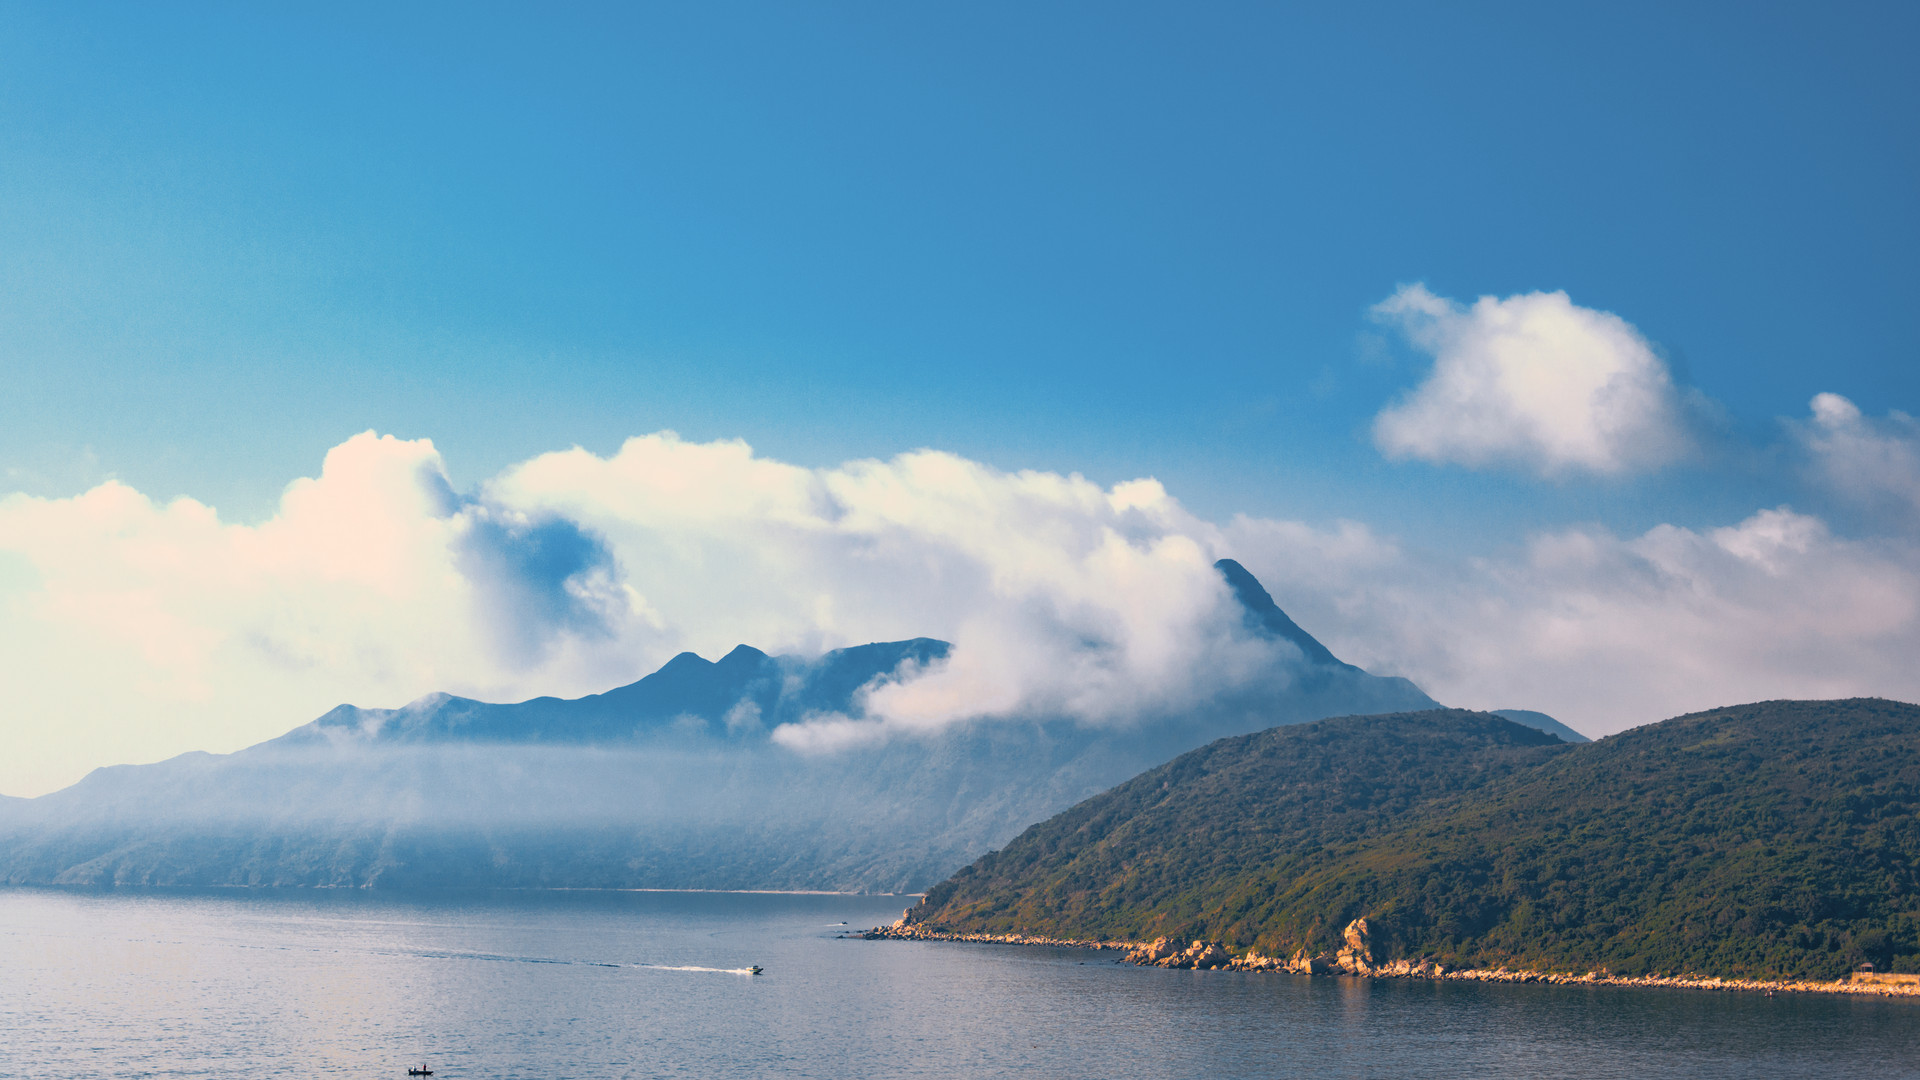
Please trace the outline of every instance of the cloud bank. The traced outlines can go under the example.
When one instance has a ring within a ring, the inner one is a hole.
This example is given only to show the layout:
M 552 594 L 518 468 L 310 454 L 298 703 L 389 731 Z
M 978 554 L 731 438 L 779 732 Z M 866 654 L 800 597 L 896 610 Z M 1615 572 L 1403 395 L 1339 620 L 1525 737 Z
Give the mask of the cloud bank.
M 149 759 L 192 748 L 227 750 L 279 733 L 343 701 L 392 706 L 437 689 L 492 700 L 597 692 L 642 676 L 687 648 L 713 659 L 739 643 L 805 654 L 875 640 L 937 635 L 954 643 L 951 661 L 874 691 L 861 723 L 831 716 L 782 738 L 803 748 L 1017 711 L 1107 724 L 1193 704 L 1273 659 L 1273 645 L 1247 640 L 1211 563 L 1220 554 L 1216 528 L 1195 519 L 1151 479 L 1104 488 L 1076 476 L 998 470 L 932 450 L 814 470 L 758 457 L 742 442 L 688 443 L 668 432 L 630 440 L 610 458 L 575 450 L 535 457 L 465 495 L 453 492 L 433 444 L 365 433 L 331 450 L 318 477 L 290 484 L 275 517 L 259 525 L 234 524 L 189 498 L 162 505 L 117 482 L 63 500 L 12 496 L 0 501 L 0 556 L 14 562 L 16 586 L 2 594 L 5 684 L 16 689 L 18 760 L 69 781 L 102 757 Z M 0 777 L 0 790 L 45 789 L 19 770 Z
M 1854 540 L 1835 536 L 1821 520 L 1784 507 L 1762 510 L 1733 525 L 1698 532 L 1666 524 L 1628 538 L 1594 527 L 1539 533 L 1512 554 L 1450 563 L 1408 552 L 1355 526 L 1339 538 L 1269 521 L 1238 519 L 1226 531 L 1248 567 L 1293 597 L 1302 622 L 1327 628 L 1325 641 L 1352 663 L 1392 667 L 1450 706 L 1537 708 L 1594 735 L 1691 711 L 1753 700 L 1877 695 L 1920 701 L 1920 547 L 1905 537 Z
M 1658 468 L 1685 455 L 1690 445 L 1684 410 L 1666 365 L 1634 327 L 1611 313 L 1579 307 L 1564 292 L 1482 297 L 1466 308 L 1417 284 L 1403 287 L 1372 310 L 1375 319 L 1399 330 L 1412 345 L 1434 358 L 1426 380 L 1377 416 L 1372 429 L 1376 444 L 1386 456 L 1477 467 L 1508 465 L 1551 476 L 1575 473 L 1618 475 Z
M 1657 527 L 1632 537 L 1590 527 L 1541 532 L 1514 548 L 1467 559 L 1429 555 L 1361 524 L 1238 518 L 1222 526 L 1196 517 L 1152 479 L 1104 487 L 1074 475 L 1003 471 L 935 450 L 814 470 L 762 457 L 741 441 L 687 442 L 668 432 L 633 439 L 609 457 L 577 449 L 534 457 L 464 493 L 452 490 L 433 444 L 364 433 L 331 450 L 317 477 L 292 482 L 271 520 L 242 525 L 189 498 L 162 505 L 115 481 L 69 498 L 0 498 L 0 683 L 7 691 L 0 791 L 28 795 L 65 784 L 99 763 L 156 759 L 191 749 L 229 750 L 279 734 L 342 702 L 391 707 L 436 690 L 493 700 L 598 692 L 643 676 L 683 649 L 714 659 L 738 643 L 802 655 L 869 641 L 934 635 L 955 643 L 951 660 L 873 690 L 862 718 L 825 716 L 779 733 L 786 746 L 804 751 L 1003 714 L 1042 714 L 1102 725 L 1196 706 L 1272 664 L 1274 645 L 1247 640 L 1212 561 L 1228 555 L 1247 563 L 1300 623 L 1343 657 L 1378 673 L 1407 675 L 1449 705 L 1540 708 L 1594 735 L 1698 708 L 1766 697 L 1875 694 L 1920 700 L 1920 555 L 1908 529 L 1849 539 L 1815 516 L 1776 506 L 1718 528 Z M 1907 417 L 1870 421 L 1825 395 L 1801 430 L 1823 485 L 1911 508 L 1916 441 Z

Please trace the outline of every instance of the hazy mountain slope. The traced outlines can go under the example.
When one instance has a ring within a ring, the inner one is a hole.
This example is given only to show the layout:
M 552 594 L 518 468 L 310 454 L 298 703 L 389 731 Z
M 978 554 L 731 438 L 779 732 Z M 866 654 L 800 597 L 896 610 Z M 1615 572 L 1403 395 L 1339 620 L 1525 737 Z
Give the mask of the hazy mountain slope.
M 342 706 L 280 738 L 228 756 L 192 754 L 154 765 L 102 768 L 69 789 L 0 809 L 0 881 L 222 885 L 487 885 L 901 890 L 924 888 L 1037 821 L 1148 767 L 1222 735 L 1342 713 L 1428 707 L 1434 703 L 1405 679 L 1377 678 L 1339 661 L 1290 621 L 1242 569 L 1249 627 L 1290 644 L 1269 674 L 1188 713 L 1098 729 L 1049 718 L 1006 718 L 819 755 L 796 754 L 768 738 L 773 726 L 821 711 L 861 716 L 862 689 L 945 658 L 948 646 L 930 639 L 871 644 L 804 661 L 740 646 L 715 663 L 685 653 L 634 684 L 575 701 L 544 698 L 502 706 L 436 694 L 391 711 Z
M 1489 710 L 1492 714 L 1520 724 L 1553 734 L 1564 742 L 1573 743 L 1586 743 L 1592 740 L 1560 722 L 1547 714 L 1533 710 L 1515 709 Z
M 1454 712 L 1332 720 L 1222 741 L 1176 759 L 1039 825 L 931 891 L 914 918 L 932 928 L 1135 939 L 1165 935 L 1216 939 L 1268 953 L 1334 949 L 1347 921 L 1367 917 L 1380 958 L 1433 957 L 1455 964 L 1834 977 L 1864 960 L 1894 971 L 1920 969 L 1920 707 L 1873 699 L 1830 702 L 1769 702 L 1685 716 L 1584 745 L 1542 745 L 1542 736 L 1489 716 Z

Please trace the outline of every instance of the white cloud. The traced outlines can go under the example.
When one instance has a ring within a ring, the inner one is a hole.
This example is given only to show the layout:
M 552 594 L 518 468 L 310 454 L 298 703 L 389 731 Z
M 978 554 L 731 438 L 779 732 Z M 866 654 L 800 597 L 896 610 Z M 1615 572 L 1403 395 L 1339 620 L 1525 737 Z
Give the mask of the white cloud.
M 17 563 L 0 626 L 0 674 L 18 705 L 0 791 L 40 791 L 107 760 L 149 759 L 192 748 L 227 750 L 279 733 L 342 701 L 389 706 L 437 689 L 495 700 L 600 691 L 647 673 L 683 648 L 714 658 L 738 643 L 804 654 L 874 640 L 937 635 L 955 643 L 950 662 L 874 693 L 857 736 L 1019 710 L 1106 722 L 1192 703 L 1267 658 L 1267 646 L 1241 640 L 1212 563 L 1219 530 L 1192 517 L 1151 479 L 1104 488 L 1076 476 L 998 470 L 932 451 L 814 471 L 758 457 L 742 442 L 686 443 L 669 432 L 631 440 L 611 458 L 576 450 L 534 457 L 463 497 L 450 490 L 433 445 L 365 434 L 330 451 L 320 477 L 291 484 L 275 517 L 260 526 L 234 525 L 192 499 L 160 505 L 116 482 L 68 499 L 0 499 L 0 555 Z
M 1663 524 L 1637 537 L 1622 538 L 1597 528 L 1539 534 L 1510 556 L 1452 562 L 1402 555 L 1359 533 L 1342 545 L 1273 529 L 1270 523 L 1239 520 L 1226 531 L 1247 566 L 1289 595 L 1301 621 L 1324 630 L 1326 643 L 1349 661 L 1408 676 L 1441 701 L 1473 708 L 1539 708 L 1590 734 L 1607 733 L 1688 711 L 1768 698 L 1876 695 L 1920 701 L 1920 550 L 1908 539 L 1852 540 L 1834 536 L 1819 519 L 1780 508 L 1762 511 L 1735 525 L 1700 532 Z
M 1594 528 L 1545 533 L 1508 555 L 1465 560 L 1427 556 L 1354 521 L 1323 527 L 1240 517 L 1223 528 L 1193 516 L 1152 479 L 1105 488 L 1077 476 L 999 470 L 933 450 L 815 470 L 766 459 L 739 442 L 688 443 L 667 432 L 631 440 L 607 458 L 576 449 L 532 458 L 461 496 L 450 489 L 433 445 L 366 434 L 331 450 L 318 477 L 290 484 L 273 519 L 237 525 L 191 499 L 163 505 L 112 481 L 72 498 L 0 498 L 0 686 L 6 687 L 0 791 L 24 795 L 67 783 L 93 765 L 236 747 L 278 734 L 343 701 L 390 707 L 437 689 L 495 700 L 600 691 L 647 673 L 684 648 L 715 658 L 739 642 L 796 653 L 925 634 L 955 642 L 951 661 L 873 691 L 863 719 L 828 716 L 780 732 L 786 745 L 812 750 L 999 713 L 1046 713 L 1100 724 L 1195 706 L 1271 661 L 1271 647 L 1245 640 L 1212 560 L 1240 557 L 1298 621 L 1344 658 L 1382 673 L 1405 674 L 1449 704 L 1543 709 L 1590 732 L 1608 731 L 1693 709 L 1771 696 L 1920 695 L 1920 555 L 1910 539 L 1849 540 L 1784 507 L 1704 532 L 1665 526 L 1625 539 Z M 1839 448 L 1860 421 L 1830 405 L 1815 434 Z
M 0 791 L 36 791 L 76 778 L 91 765 L 158 758 L 189 749 L 231 749 L 278 733 L 344 700 L 390 704 L 436 689 L 496 696 L 539 685 L 600 688 L 609 673 L 632 662 L 622 650 L 656 635 L 643 602 L 612 580 L 594 542 L 566 524 L 452 497 L 431 442 L 379 438 L 368 432 L 329 451 L 320 476 L 288 485 L 276 516 L 258 527 L 222 522 L 214 509 L 185 497 L 163 506 L 117 481 L 63 500 L 13 495 L 0 500 L 0 558 L 24 569 L 0 598 L 0 684 L 8 688 L 5 761 L 0 764 Z M 544 544 L 548 550 L 533 572 L 509 572 Z
M 1419 284 L 1403 287 L 1372 310 L 1376 319 L 1398 328 L 1414 346 L 1434 356 L 1434 367 L 1425 381 L 1376 417 L 1372 433 L 1382 452 L 1395 459 L 1412 458 L 1471 466 L 1512 465 L 1550 476 L 1578 472 L 1615 475 L 1659 467 L 1685 455 L 1690 445 L 1684 413 L 1666 365 L 1636 328 L 1614 314 L 1578 307 L 1562 292 L 1479 298 L 1470 308 L 1437 296 Z
M 1835 393 L 1820 393 L 1810 401 L 1811 421 L 1793 426 L 1796 433 L 1813 458 L 1815 480 L 1834 495 L 1906 525 L 1920 524 L 1920 422 L 1896 410 L 1879 422 L 1864 416 L 1852 401 Z
M 811 651 L 875 639 L 938 635 L 955 643 L 950 662 L 875 691 L 866 702 L 873 724 L 824 717 L 804 730 L 777 733 L 789 745 L 818 747 L 895 729 L 925 729 L 980 715 L 1043 713 L 1105 723 L 1193 703 L 1266 658 L 1265 646 L 1239 639 L 1216 572 L 1218 529 L 1189 515 L 1155 480 L 1139 480 L 1106 489 L 1076 476 L 1032 472 L 1004 473 L 946 453 L 927 451 L 813 471 L 755 457 L 743 442 L 685 443 L 669 433 L 631 439 L 610 459 L 578 450 L 536 458 L 488 487 L 490 498 L 566 516 L 607 537 L 631 580 L 691 640 L 716 651 L 739 639 L 771 648 Z

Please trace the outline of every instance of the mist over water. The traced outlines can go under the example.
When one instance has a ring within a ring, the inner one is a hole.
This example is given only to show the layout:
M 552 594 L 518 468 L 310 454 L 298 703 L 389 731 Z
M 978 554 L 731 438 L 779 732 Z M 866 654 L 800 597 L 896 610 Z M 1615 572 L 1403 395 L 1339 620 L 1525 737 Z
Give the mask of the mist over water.
M 784 663 L 743 648 L 716 665 L 685 657 L 643 681 L 596 699 L 491 705 L 438 696 L 397 711 L 338 710 L 279 739 L 230 755 L 188 754 L 159 764 L 100 769 L 73 787 L 33 800 L 0 805 L 0 884 L 183 886 L 307 886 L 756 889 L 904 892 L 928 888 L 1031 824 L 1212 738 L 1340 713 L 1430 707 L 1433 701 L 1404 680 L 1375 678 L 1332 659 L 1310 671 L 1283 664 L 1252 685 L 1221 694 L 1205 709 L 1099 728 L 1064 718 L 1006 718 L 812 748 L 784 745 L 759 726 L 738 727 L 727 717 L 764 697 L 754 716 L 805 715 L 809 701 L 842 708 L 873 675 L 896 669 L 898 656 L 941 644 L 920 640 L 850 649 L 812 665 L 811 693 L 773 696 L 760 682 Z
M 1694 1077 L 1920 1076 L 1920 1006 L 1912 1001 L 1359 980 L 1136 969 L 1086 951 L 836 939 L 838 934 L 895 917 L 908 897 L 595 892 L 106 891 L 0 889 L 0 1073 L 22 1077 L 400 1076 L 408 1064 L 429 1063 L 441 1078 L 820 1077 L 1026 1076 L 1112 1078 L 1339 1076 Z

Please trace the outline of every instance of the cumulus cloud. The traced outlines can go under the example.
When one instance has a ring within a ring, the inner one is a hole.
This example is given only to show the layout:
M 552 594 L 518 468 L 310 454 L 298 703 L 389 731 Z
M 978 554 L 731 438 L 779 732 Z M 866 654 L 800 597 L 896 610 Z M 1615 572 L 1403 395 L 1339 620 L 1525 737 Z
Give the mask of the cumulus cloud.
M 1106 724 L 1189 705 L 1272 660 L 1272 644 L 1246 640 L 1212 565 L 1219 535 L 1149 479 L 1105 488 L 1077 476 L 998 470 L 932 450 L 812 470 L 756 456 L 743 442 L 688 443 L 668 432 L 631 440 L 608 458 L 576 450 L 537 456 L 463 495 L 452 491 L 433 445 L 365 433 L 329 452 L 319 477 L 292 483 L 271 521 L 237 525 L 189 498 L 162 505 L 117 482 L 63 500 L 12 496 L 0 502 L 0 550 L 24 567 L 0 628 L 11 640 L 0 670 L 47 720 L 26 737 L 66 755 L 67 780 L 99 758 L 97 733 L 136 760 L 191 748 L 228 749 L 277 734 L 342 701 L 389 706 L 437 689 L 495 700 L 597 692 L 648 673 L 683 648 L 714 658 L 738 643 L 800 653 L 924 634 L 954 642 L 949 661 L 873 689 L 860 719 L 826 717 L 780 737 L 805 748 L 1018 711 Z M 0 790 L 42 788 L 15 775 Z
M 975 717 L 1035 713 L 1098 723 L 1126 720 L 1195 703 L 1271 660 L 1271 644 L 1245 639 L 1213 564 L 1219 530 L 1191 515 L 1154 480 L 1139 480 L 1104 489 L 1080 477 L 1036 472 L 1004 473 L 950 454 L 925 451 L 819 471 L 757 458 L 743 442 L 687 443 L 668 433 L 632 439 L 609 459 L 578 450 L 539 457 L 488 485 L 491 497 L 573 519 L 610 538 L 629 574 L 669 621 L 716 650 L 731 636 L 805 652 L 866 640 L 931 635 L 954 642 L 948 661 L 876 688 L 865 698 L 866 718 L 824 717 L 775 737 L 797 748 L 822 749 L 896 729 L 927 730 Z
M 1810 401 L 1811 419 L 1792 427 L 1811 456 L 1815 481 L 1840 498 L 1905 525 L 1920 524 L 1920 422 L 1896 410 L 1880 421 L 1865 417 L 1852 401 L 1835 393 L 1820 393 Z
M 1241 519 L 1226 530 L 1248 567 L 1291 595 L 1301 618 L 1326 628 L 1327 643 L 1349 660 L 1410 676 L 1438 700 L 1473 708 L 1539 708 L 1590 734 L 1605 734 L 1688 711 L 1765 698 L 1877 695 L 1920 701 L 1920 551 L 1908 538 L 1850 539 L 1835 536 L 1821 520 L 1783 507 L 1761 511 L 1734 525 L 1699 532 L 1666 524 L 1630 538 L 1592 527 L 1543 533 L 1509 555 L 1454 562 L 1402 552 L 1359 530 L 1340 537 Z
M 589 535 L 536 514 L 452 497 L 433 444 L 365 434 L 329 451 L 319 476 L 290 484 L 274 517 L 258 526 L 224 522 L 213 508 L 185 497 L 162 505 L 112 480 L 73 498 L 0 498 L 0 557 L 18 569 L 15 586 L 0 592 L 0 682 L 8 687 L 10 763 L 0 767 L 0 790 L 37 790 L 101 762 L 103 747 L 137 761 L 194 748 L 230 749 L 273 734 L 346 699 L 392 703 L 438 688 L 495 696 L 537 683 L 570 687 L 596 684 L 630 662 L 623 649 L 647 640 L 652 623 L 641 599 L 612 579 L 610 554 Z
M 1482 298 L 1465 307 L 1417 284 L 1403 287 L 1373 309 L 1374 319 L 1398 329 L 1412 345 L 1434 357 L 1427 379 L 1376 417 L 1372 430 L 1376 444 L 1386 456 L 1471 466 L 1512 465 L 1550 476 L 1582 472 L 1612 476 L 1656 468 L 1683 456 L 1690 446 L 1685 413 L 1666 364 L 1633 326 L 1612 313 L 1579 307 L 1563 292 Z

